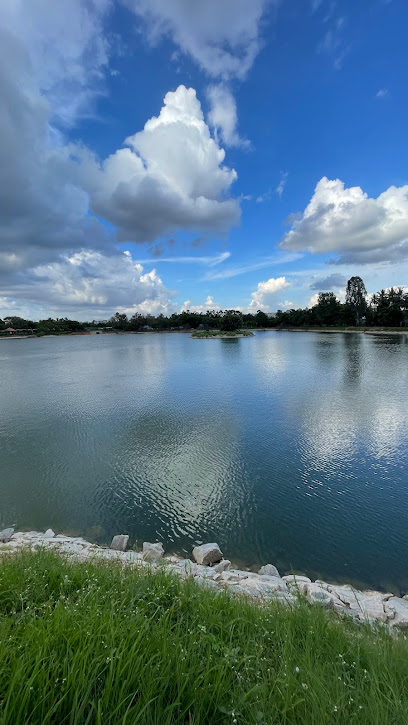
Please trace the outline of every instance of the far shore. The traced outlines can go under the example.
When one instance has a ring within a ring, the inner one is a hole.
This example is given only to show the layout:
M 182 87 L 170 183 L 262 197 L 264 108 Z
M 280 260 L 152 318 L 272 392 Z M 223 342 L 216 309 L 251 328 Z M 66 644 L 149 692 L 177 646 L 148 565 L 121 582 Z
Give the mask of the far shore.
M 252 333 L 257 332 L 299 332 L 306 333 L 310 332 L 317 333 L 336 333 L 380 335 L 408 335 L 408 328 L 356 328 L 352 327 L 342 328 L 321 327 L 305 328 L 274 328 L 247 328 L 246 332 Z M 0 341 L 5 340 L 15 340 L 49 338 L 93 336 L 96 334 L 88 331 L 80 332 L 56 334 L 38 335 L 14 335 L 4 336 L 0 335 Z M 117 331 L 101 332 L 98 334 L 102 336 L 109 335 L 131 335 L 170 334 L 181 333 L 186 334 L 190 334 L 196 330 L 192 329 L 184 329 L 182 330 L 154 330 L 132 331 Z M 232 336 L 230 335 L 213 335 L 203 336 L 202 339 L 233 339 L 252 336 L 244 333 Z

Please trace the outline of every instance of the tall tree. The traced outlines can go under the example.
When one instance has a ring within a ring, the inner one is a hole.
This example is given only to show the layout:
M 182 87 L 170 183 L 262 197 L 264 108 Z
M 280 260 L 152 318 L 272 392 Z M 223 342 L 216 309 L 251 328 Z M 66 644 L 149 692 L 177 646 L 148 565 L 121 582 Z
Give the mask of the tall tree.
M 366 300 L 367 292 L 362 278 L 358 276 L 353 276 L 347 281 L 346 302 L 350 307 L 354 316 L 357 327 L 358 326 L 367 309 L 367 304 Z

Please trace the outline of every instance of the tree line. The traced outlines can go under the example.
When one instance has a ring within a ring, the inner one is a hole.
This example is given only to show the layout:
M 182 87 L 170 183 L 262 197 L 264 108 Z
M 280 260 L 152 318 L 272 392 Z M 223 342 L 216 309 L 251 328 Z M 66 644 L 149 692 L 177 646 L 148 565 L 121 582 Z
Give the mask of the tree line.
M 167 316 L 162 314 L 155 316 L 136 313 L 131 316 L 117 312 L 107 321 L 80 322 L 63 318 L 41 320 L 36 322 L 13 316 L 0 320 L 0 334 L 6 334 L 6 329 L 10 327 L 24 334 L 63 334 L 96 330 L 136 332 L 149 329 L 156 330 L 196 329 L 201 327 L 205 329 L 218 329 L 228 331 L 243 328 L 343 327 L 358 326 L 400 327 L 408 324 L 408 294 L 402 287 L 385 289 L 371 296 L 368 295 L 362 278 L 357 276 L 348 279 L 345 302 L 341 302 L 333 292 L 321 292 L 318 296 L 317 304 L 309 308 L 279 310 L 273 315 L 260 310 L 255 313 L 244 313 L 238 310 L 210 310 L 203 313 L 187 310 Z

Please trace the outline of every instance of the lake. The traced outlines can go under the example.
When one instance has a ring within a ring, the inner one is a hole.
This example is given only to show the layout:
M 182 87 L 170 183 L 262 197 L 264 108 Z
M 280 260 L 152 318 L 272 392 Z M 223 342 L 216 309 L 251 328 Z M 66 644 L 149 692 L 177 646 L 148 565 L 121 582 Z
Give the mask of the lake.
M 0 341 L 0 524 L 81 534 L 100 542 L 108 542 L 112 534 L 129 533 L 133 542 L 162 540 L 167 550 L 190 554 L 193 544 L 216 540 L 228 558 L 247 567 L 272 562 L 282 570 L 405 592 L 408 588 L 408 338 L 403 335 L 376 336 L 367 334 L 257 332 L 253 338 L 233 340 L 196 340 L 184 333 L 86 336 Z

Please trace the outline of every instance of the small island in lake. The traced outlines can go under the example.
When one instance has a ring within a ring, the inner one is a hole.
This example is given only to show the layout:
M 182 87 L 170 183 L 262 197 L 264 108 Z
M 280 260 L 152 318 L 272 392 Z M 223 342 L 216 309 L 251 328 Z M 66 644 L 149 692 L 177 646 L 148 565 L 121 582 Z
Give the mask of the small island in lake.
M 244 337 L 249 337 L 253 336 L 253 332 L 246 330 L 224 330 L 214 329 L 212 330 L 197 330 L 192 333 L 191 337 L 195 338 L 206 339 L 218 338 L 223 339 L 239 338 Z

